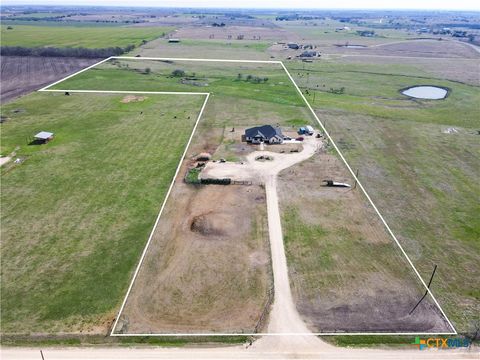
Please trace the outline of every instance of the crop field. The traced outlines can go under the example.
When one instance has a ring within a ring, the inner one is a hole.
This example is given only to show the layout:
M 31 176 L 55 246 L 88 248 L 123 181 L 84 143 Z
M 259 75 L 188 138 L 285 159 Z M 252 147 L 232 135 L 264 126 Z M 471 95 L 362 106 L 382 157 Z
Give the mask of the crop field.
M 126 97 L 122 95 L 90 94 L 35 93 L 2 107 L 2 114 L 8 118 L 2 124 L 2 154 L 14 153 L 21 163 L 10 162 L 2 167 L 1 217 L 2 259 L 1 317 L 3 334 L 16 333 L 106 333 L 115 315 L 132 275 L 133 269 L 145 244 L 205 97 L 202 96 L 149 95 L 145 97 Z M 30 144 L 33 135 L 41 130 L 55 132 L 55 140 L 43 145 Z
M 43 47 L 77 47 L 94 48 L 125 47 L 128 45 L 141 45 L 143 40 L 149 41 L 162 36 L 173 29 L 169 27 L 126 27 L 94 26 L 89 27 L 65 26 L 60 27 L 56 26 L 43 26 L 13 25 L 11 29 L 7 29 L 7 26 L 1 26 L 1 30 L 2 46 Z
M 97 59 L 58 58 L 56 57 L 43 58 L 39 57 L 27 57 L 5 56 L 1 58 L 1 71 L 2 85 L 0 91 L 0 99 L 3 104 L 15 98 L 47 85 L 61 78 L 80 70 L 97 62 Z

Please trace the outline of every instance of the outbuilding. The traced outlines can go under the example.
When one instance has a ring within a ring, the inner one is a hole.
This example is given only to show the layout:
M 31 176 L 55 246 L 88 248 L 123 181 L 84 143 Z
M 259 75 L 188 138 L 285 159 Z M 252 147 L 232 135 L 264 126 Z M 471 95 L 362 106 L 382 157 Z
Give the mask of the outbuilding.
M 54 133 L 51 132 L 41 131 L 34 136 L 34 140 L 38 142 L 45 143 L 46 143 L 50 141 L 54 138 Z
M 308 135 L 312 135 L 314 134 L 314 130 L 312 126 L 308 125 L 302 127 L 300 127 L 298 131 L 298 134 L 302 135 L 304 134 Z

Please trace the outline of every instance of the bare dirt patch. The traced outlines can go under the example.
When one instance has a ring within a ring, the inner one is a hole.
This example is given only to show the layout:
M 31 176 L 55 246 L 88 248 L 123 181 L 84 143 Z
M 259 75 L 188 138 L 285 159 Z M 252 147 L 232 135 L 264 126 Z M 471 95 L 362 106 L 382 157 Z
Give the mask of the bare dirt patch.
M 425 291 L 406 261 L 359 190 L 326 187 L 322 186 L 322 180 L 329 179 L 353 184 L 352 179 L 340 161 L 334 155 L 318 154 L 311 159 L 284 171 L 279 178 L 278 187 L 291 285 L 298 310 L 311 329 L 321 332 L 350 331 L 446 331 L 451 330 L 430 298 L 426 298 L 413 315 L 408 314 Z
M 1 56 L 1 79 L 2 83 L 0 97 L 0 101 L 4 103 L 31 92 L 73 73 L 93 64 L 101 59 L 58 58 L 56 57 L 31 57 Z
M 179 181 L 175 186 L 160 223 L 156 230 L 149 251 L 129 298 L 116 331 L 131 333 L 206 332 L 232 332 L 253 331 L 265 306 L 269 284 L 269 257 L 264 190 L 258 186 L 222 186 L 218 185 L 192 186 Z
M 141 102 L 147 99 L 148 97 L 143 96 L 127 95 L 120 101 L 123 103 L 137 102 Z

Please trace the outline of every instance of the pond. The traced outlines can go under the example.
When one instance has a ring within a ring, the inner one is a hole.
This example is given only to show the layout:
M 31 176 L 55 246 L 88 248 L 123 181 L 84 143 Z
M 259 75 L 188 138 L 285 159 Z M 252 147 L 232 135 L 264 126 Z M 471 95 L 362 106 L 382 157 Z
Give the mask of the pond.
M 401 93 L 405 95 L 413 98 L 424 99 L 430 99 L 434 100 L 443 99 L 447 96 L 448 90 L 445 88 L 434 86 L 414 86 L 401 91 Z

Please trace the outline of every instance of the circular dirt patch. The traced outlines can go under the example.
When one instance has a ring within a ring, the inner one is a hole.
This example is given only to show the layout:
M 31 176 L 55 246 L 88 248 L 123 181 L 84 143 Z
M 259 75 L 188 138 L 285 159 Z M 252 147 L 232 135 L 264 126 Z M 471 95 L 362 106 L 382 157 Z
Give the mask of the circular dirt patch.
M 208 214 L 203 214 L 193 217 L 190 224 L 190 230 L 201 235 L 206 236 L 220 236 L 224 235 L 228 232 L 226 228 L 226 224 L 221 214 L 210 213 Z

